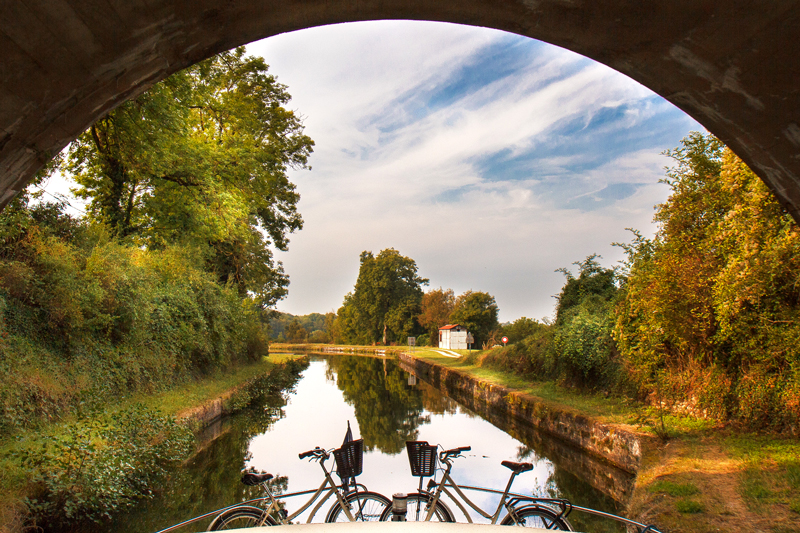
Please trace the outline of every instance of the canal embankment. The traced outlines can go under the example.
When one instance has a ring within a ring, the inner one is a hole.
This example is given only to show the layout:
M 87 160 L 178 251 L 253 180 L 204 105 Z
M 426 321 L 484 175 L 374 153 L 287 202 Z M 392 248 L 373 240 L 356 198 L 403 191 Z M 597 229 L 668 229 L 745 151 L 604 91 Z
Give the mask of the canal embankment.
M 48 510 L 47 517 L 37 515 L 36 522 L 32 523 L 28 501 L 38 508 L 49 505 L 48 493 L 53 492 L 60 498 L 63 487 L 50 478 L 64 474 L 58 469 L 71 469 L 71 491 L 78 494 L 87 490 L 100 490 L 105 486 L 93 478 L 92 465 L 101 466 L 122 456 L 113 443 L 123 446 L 127 452 L 138 450 L 147 455 L 183 457 L 198 453 L 221 435 L 223 425 L 219 423 L 226 416 L 245 409 L 263 395 L 291 385 L 293 375 L 297 374 L 302 366 L 301 355 L 270 356 L 270 358 L 223 373 L 186 383 L 168 391 L 147 395 L 143 393 L 93 407 L 91 411 L 62 421 L 0 439 L 0 532 L 15 533 L 23 531 L 34 525 L 41 527 L 45 518 L 48 524 L 58 523 L 71 528 L 64 517 L 52 515 Z M 94 500 L 81 498 L 72 505 L 75 523 L 88 517 L 90 522 L 97 511 L 89 507 Z M 103 512 L 125 507 L 123 503 L 112 501 L 106 495 L 100 500 Z M 131 431 L 136 434 L 153 434 L 154 440 L 149 438 L 145 446 L 128 436 Z M 196 437 L 175 434 L 173 427 L 189 427 Z M 135 500 L 138 496 L 133 492 L 120 490 L 122 501 Z M 82 457 L 80 467 L 76 469 L 69 459 L 73 455 Z M 181 450 L 168 448 L 177 435 Z M 128 472 L 120 475 L 144 486 Z M 139 459 L 134 453 L 128 462 L 136 466 Z M 150 449 L 152 442 L 157 442 L 159 449 Z M 84 478 L 89 479 L 89 485 L 83 488 Z M 37 470 L 30 471 L 32 465 L 41 465 Z M 157 470 L 162 466 L 147 464 Z
M 553 383 L 531 383 L 512 375 L 483 368 L 474 362 L 481 358 L 476 354 L 458 359 L 444 357 L 432 351 L 417 349 L 412 356 L 406 353 L 403 358 L 455 399 L 484 416 L 521 420 L 597 455 L 636 473 L 635 479 L 626 498 L 628 516 L 644 523 L 651 523 L 670 533 L 693 532 L 800 532 L 800 442 L 790 436 L 747 429 L 706 419 L 660 413 L 653 408 L 623 399 L 572 393 L 554 389 Z M 593 472 L 591 463 L 584 465 L 576 464 L 588 481 L 608 494 L 619 483 L 602 484 L 608 470 Z M 660 434 L 655 428 L 663 421 Z M 629 445 L 635 438 L 639 447 Z M 627 459 L 617 460 L 629 452 Z M 568 453 L 567 447 L 557 453 Z
M 476 377 L 414 356 L 403 352 L 399 357 L 408 370 L 474 411 L 490 418 L 498 416 L 509 417 L 526 423 L 541 431 L 558 438 L 631 474 L 637 473 L 642 461 L 641 436 L 627 427 L 601 423 L 581 413 L 563 406 L 559 406 L 508 387 L 487 382 Z

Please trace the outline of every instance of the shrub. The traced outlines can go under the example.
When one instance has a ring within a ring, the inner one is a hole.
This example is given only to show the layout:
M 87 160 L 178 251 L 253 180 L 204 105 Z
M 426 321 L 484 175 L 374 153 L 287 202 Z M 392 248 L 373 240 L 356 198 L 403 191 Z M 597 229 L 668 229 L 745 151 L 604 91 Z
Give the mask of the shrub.
M 157 412 L 137 405 L 129 409 L 111 415 L 82 418 L 63 427 L 59 433 L 43 436 L 17 454 L 20 461 L 29 472 L 29 478 L 34 486 L 34 496 L 27 499 L 28 508 L 37 526 L 61 526 L 83 521 L 98 521 L 110 517 L 114 511 L 132 504 L 137 499 L 151 494 L 164 474 L 166 465 L 181 460 L 187 456 L 194 446 L 194 437 L 190 429 Z
M 172 246 L 152 251 L 110 240 L 102 227 L 88 226 L 79 232 L 70 226 L 56 230 L 39 227 L 28 220 L 25 230 L 0 244 L 0 332 L 3 345 L 0 354 L 0 367 L 9 378 L 0 383 L 0 430 L 8 431 L 58 419 L 77 406 L 87 391 L 104 399 L 138 390 L 161 390 L 198 375 L 259 358 L 267 354 L 267 337 L 261 318 L 261 310 L 248 298 L 242 298 L 234 287 L 219 285 L 214 274 L 206 272 L 202 252 L 194 248 Z

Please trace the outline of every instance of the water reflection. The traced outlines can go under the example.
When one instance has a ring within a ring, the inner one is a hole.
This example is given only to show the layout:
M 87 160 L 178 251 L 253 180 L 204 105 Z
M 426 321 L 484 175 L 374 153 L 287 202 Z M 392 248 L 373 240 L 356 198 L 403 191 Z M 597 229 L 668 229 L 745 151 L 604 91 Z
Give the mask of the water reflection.
M 345 401 L 354 408 L 355 416 L 367 450 L 377 449 L 386 454 L 397 454 L 405 449 L 405 442 L 409 440 L 417 440 L 419 425 L 430 423 L 430 416 L 423 413 L 423 397 L 419 390 L 408 384 L 408 375 L 392 360 L 367 357 L 336 357 L 328 360 L 327 379 L 334 381 L 343 394 Z
M 298 459 L 298 453 L 320 446 L 328 449 L 340 446 L 349 419 L 356 437 L 363 437 L 369 451 L 365 452 L 363 473 L 357 480 L 373 490 L 389 496 L 396 492 L 414 492 L 418 479 L 411 476 L 405 450 L 405 440 L 425 440 L 448 447 L 473 446 L 467 457 L 457 459 L 452 475 L 459 484 L 503 489 L 511 472 L 499 465 L 502 460 L 524 460 L 534 464 L 534 470 L 517 477 L 512 490 L 524 494 L 565 497 L 582 506 L 618 513 L 621 505 L 609 494 L 625 495 L 606 486 L 616 483 L 613 476 L 575 449 L 567 449 L 547 437 L 497 416 L 484 419 L 423 381 L 409 385 L 409 376 L 394 360 L 348 356 L 313 357 L 292 393 L 266 402 L 260 409 L 227 421 L 209 431 L 209 442 L 198 455 L 175 472 L 159 497 L 146 503 L 113 525 L 113 531 L 149 533 L 191 517 L 253 497 L 259 492 L 238 482 L 242 468 L 256 468 L 285 478 L 283 490 L 291 492 L 316 488 L 323 479 L 318 464 Z M 603 532 L 624 530 L 573 515 L 575 528 Z M 494 510 L 499 499 L 492 494 L 468 493 L 483 509 Z M 287 509 L 296 510 L 308 497 L 286 499 Z M 200 531 L 208 524 L 194 524 L 188 531 Z M 460 522 L 465 518 L 451 505 Z

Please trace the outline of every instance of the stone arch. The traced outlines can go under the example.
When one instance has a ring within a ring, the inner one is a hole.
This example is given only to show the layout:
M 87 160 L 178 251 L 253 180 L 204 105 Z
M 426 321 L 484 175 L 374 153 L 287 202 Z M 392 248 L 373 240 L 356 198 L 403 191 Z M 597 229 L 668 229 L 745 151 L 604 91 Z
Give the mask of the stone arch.
M 431 20 L 496 28 L 552 43 L 599 61 L 636 80 L 682 109 L 727 143 L 764 180 L 796 220 L 800 221 L 800 60 L 800 2 L 733 2 L 718 0 L 655 0 L 648 2 L 622 2 L 618 0 L 341 0 L 8 0 L 0 9 L 0 207 L 6 205 L 44 162 L 106 112 L 174 72 L 221 51 L 279 33 L 333 23 L 385 19 Z

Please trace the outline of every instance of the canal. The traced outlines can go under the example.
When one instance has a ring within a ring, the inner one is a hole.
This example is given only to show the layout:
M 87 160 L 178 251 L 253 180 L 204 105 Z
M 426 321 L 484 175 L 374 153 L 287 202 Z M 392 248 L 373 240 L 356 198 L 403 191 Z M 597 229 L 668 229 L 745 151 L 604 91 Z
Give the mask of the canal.
M 517 422 L 503 428 L 503 421 L 487 421 L 400 368 L 397 361 L 389 358 L 353 356 L 310 356 L 309 365 L 293 389 L 266 399 L 259 408 L 222 421 L 207 430 L 199 453 L 175 471 L 156 496 L 115 520 L 109 530 L 126 533 L 150 533 L 213 510 L 260 495 L 260 489 L 240 484 L 240 471 L 246 467 L 278 475 L 284 493 L 317 488 L 323 479 L 319 464 L 299 459 L 297 454 L 318 446 L 329 449 L 341 446 L 349 421 L 355 438 L 364 438 L 365 448 L 363 472 L 357 481 L 389 497 L 396 492 L 415 492 L 419 479 L 411 476 L 404 443 L 408 440 L 423 440 L 449 448 L 471 446 L 472 450 L 456 461 L 451 475 L 459 484 L 504 489 L 510 471 L 500 465 L 503 460 L 531 462 L 535 469 L 517 476 L 512 491 L 536 496 L 567 498 L 575 504 L 617 514 L 622 512 L 634 479 L 630 475 Z M 597 532 L 625 531 L 612 522 L 574 513 L 569 517 L 577 530 Z M 498 501 L 495 496 L 470 491 L 470 498 L 484 509 L 493 511 Z M 287 499 L 287 509 L 295 509 L 305 501 L 304 497 Z M 187 527 L 184 531 L 204 530 L 208 521 Z M 458 521 L 465 521 L 457 509 L 451 505 Z

